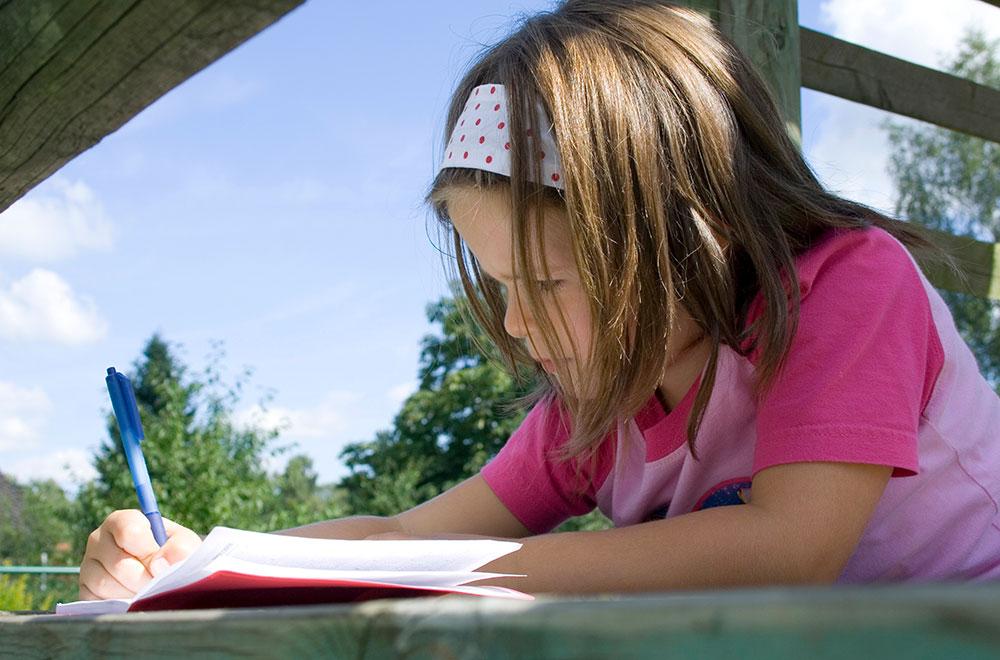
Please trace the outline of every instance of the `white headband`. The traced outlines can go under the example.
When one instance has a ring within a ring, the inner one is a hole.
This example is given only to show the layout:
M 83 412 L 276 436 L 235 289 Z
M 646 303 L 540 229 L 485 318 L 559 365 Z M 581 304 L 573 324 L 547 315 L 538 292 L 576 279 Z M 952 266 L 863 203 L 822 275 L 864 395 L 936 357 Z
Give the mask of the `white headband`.
M 511 171 L 509 122 L 507 108 L 507 97 L 505 87 L 499 84 L 485 84 L 474 88 L 447 144 L 439 170 L 448 167 L 479 169 L 509 176 Z M 552 128 L 543 108 L 538 106 L 537 125 L 546 127 L 540 141 L 541 176 L 542 184 L 559 189 L 564 189 L 564 178 Z

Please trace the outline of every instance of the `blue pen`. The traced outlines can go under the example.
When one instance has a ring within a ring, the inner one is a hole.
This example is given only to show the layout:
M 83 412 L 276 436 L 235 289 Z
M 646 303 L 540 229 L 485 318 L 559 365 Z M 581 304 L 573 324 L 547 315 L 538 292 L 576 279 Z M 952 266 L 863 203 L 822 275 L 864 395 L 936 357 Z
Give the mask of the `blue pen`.
M 159 512 L 140 445 L 144 435 L 132 386 L 128 378 L 111 367 L 107 369 L 106 381 L 115 415 L 117 419 L 125 453 L 138 497 L 141 510 L 149 521 L 155 541 L 162 547 L 167 539 L 160 512 Z

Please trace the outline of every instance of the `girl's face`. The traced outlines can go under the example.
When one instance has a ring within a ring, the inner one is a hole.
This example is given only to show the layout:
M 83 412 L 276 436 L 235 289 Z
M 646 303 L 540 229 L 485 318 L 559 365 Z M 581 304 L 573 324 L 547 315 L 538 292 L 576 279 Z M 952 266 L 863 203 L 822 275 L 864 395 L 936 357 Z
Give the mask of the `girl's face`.
M 591 319 L 589 306 L 573 257 L 566 212 L 549 206 L 543 213 L 544 263 L 532 264 L 532 272 L 537 276 L 543 309 L 558 338 L 559 346 L 547 346 L 526 299 L 520 274 L 524 272 L 512 260 L 512 223 L 509 194 L 501 190 L 482 191 L 469 188 L 457 188 L 446 193 L 448 214 L 454 226 L 478 262 L 481 271 L 501 284 L 505 290 L 507 303 L 504 325 L 508 334 L 519 340 L 525 340 L 532 356 L 548 373 L 554 373 L 557 364 L 575 375 L 581 367 L 580 356 L 589 355 L 591 336 Z M 566 326 L 560 322 L 560 311 Z

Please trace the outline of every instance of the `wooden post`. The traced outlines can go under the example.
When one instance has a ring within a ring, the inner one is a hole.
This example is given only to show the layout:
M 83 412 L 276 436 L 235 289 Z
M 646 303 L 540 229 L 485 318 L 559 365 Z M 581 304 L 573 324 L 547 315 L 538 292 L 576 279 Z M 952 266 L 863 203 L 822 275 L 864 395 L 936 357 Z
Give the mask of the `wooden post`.
M 748 57 L 769 86 L 783 114 L 788 132 L 797 144 L 801 144 L 801 111 L 800 106 L 801 70 L 797 0 L 685 0 L 684 4 L 709 15 L 720 30 Z

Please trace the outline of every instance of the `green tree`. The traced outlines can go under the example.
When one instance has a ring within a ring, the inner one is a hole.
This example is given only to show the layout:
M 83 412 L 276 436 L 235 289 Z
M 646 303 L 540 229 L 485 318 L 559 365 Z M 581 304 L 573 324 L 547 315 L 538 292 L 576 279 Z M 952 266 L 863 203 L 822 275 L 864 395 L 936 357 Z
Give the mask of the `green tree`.
M 27 565 L 73 565 L 78 559 L 72 551 L 72 522 L 75 516 L 75 503 L 53 480 L 38 480 L 20 484 L 0 473 L 0 564 Z M 0 610 L 46 610 L 54 600 L 71 600 L 76 594 L 76 576 L 31 574 L 8 576 L 0 575 Z
M 1000 144 L 929 125 L 910 125 L 888 120 L 885 124 L 892 149 L 889 170 L 897 191 L 895 210 L 898 215 L 939 230 L 1000 243 Z M 957 327 L 974 354 L 985 377 L 1000 393 L 1000 303 L 966 294 L 941 290 L 941 294 L 951 310 Z M 957 54 L 944 65 L 951 73 L 994 88 L 1000 88 L 1000 40 L 990 40 L 980 31 L 968 30 L 961 41 Z
M 284 470 L 273 479 L 275 496 L 272 501 L 273 510 L 266 513 L 272 529 L 281 529 L 345 515 L 345 508 L 341 491 L 332 487 L 318 484 L 318 476 L 314 469 L 312 459 L 305 455 L 296 455 L 289 460 Z
M 74 560 L 69 542 L 72 538 L 72 521 L 74 517 L 74 503 L 57 483 L 51 480 L 35 480 L 22 485 L 0 473 L 0 561 L 5 560 L 15 564 L 38 565 L 44 552 L 50 564 L 69 564 Z
M 293 459 L 285 473 L 273 479 L 266 470 L 267 460 L 288 449 L 277 445 L 278 430 L 255 427 L 234 424 L 232 412 L 240 401 L 247 372 L 232 386 L 223 385 L 220 375 L 221 354 L 216 356 L 202 374 L 192 376 L 161 337 L 153 335 L 134 367 L 132 379 L 145 433 L 144 452 L 157 501 L 163 515 L 204 534 L 216 524 L 260 531 L 300 524 L 328 511 L 329 507 L 318 505 L 309 461 Z M 98 449 L 93 461 L 98 477 L 81 488 L 79 494 L 80 512 L 77 539 L 81 542 L 113 509 L 136 508 L 136 496 L 121 444 L 115 415 L 107 413 L 108 436 Z M 293 495 L 304 497 L 304 501 L 288 501 Z
M 524 413 L 511 414 L 506 411 L 508 404 L 528 391 L 531 383 L 517 383 L 497 362 L 477 347 L 490 345 L 482 330 L 469 322 L 463 312 L 464 298 L 457 294 L 430 304 L 427 309 L 428 320 L 440 326 L 440 333 L 424 336 L 419 363 L 419 389 L 404 402 L 390 429 L 378 432 L 372 441 L 348 445 L 341 455 L 351 473 L 340 482 L 351 510 L 356 513 L 390 515 L 419 504 L 474 474 L 500 449 L 523 419 Z M 570 523 L 565 530 L 607 526 L 602 516 L 596 513 Z

